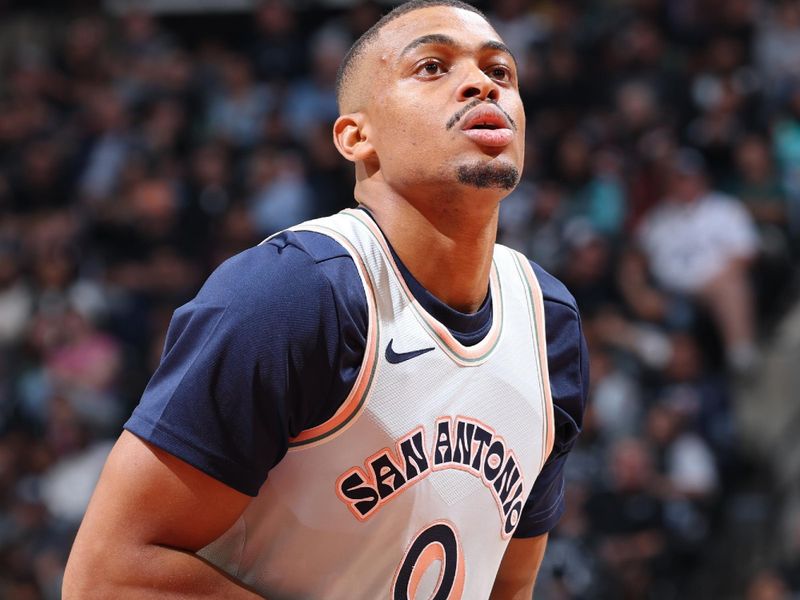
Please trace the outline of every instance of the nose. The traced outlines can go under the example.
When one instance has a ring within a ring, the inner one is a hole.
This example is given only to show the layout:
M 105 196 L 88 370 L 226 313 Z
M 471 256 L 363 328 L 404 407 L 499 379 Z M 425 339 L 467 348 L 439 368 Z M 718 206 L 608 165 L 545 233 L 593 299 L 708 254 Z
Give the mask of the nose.
M 499 88 L 496 82 L 477 66 L 471 66 L 467 74 L 461 83 L 458 92 L 459 98 L 463 100 L 473 99 L 488 100 L 486 99 L 497 101 L 499 94 Z

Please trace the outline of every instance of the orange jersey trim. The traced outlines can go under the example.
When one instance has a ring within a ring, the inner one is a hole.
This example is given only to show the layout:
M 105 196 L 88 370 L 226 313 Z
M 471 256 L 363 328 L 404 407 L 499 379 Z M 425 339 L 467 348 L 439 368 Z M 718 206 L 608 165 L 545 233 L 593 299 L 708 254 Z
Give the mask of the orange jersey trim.
M 545 445 L 544 449 L 542 467 L 552 451 L 554 443 L 554 421 L 552 395 L 550 386 L 546 342 L 545 315 L 542 291 L 537 279 L 527 259 L 521 254 L 514 252 L 519 273 L 529 292 L 528 299 L 533 318 L 532 320 L 534 343 L 539 362 L 539 374 L 543 395 L 546 433 L 543 437 Z
M 368 328 L 366 346 L 362 363 L 355 383 L 347 397 L 331 418 L 319 425 L 305 430 L 289 440 L 289 450 L 312 447 L 345 431 L 364 408 L 367 394 L 373 380 L 378 361 L 379 341 L 379 320 L 377 316 L 377 305 L 373 283 L 361 257 L 350 241 L 334 230 L 324 226 L 308 224 L 298 229 L 320 233 L 333 238 L 344 247 L 353 258 L 364 287 L 368 305 Z
M 502 329 L 504 308 L 502 301 L 501 286 L 496 264 L 493 259 L 490 275 L 490 291 L 492 295 L 493 321 L 490 330 L 482 341 L 472 346 L 465 346 L 458 342 L 449 330 L 425 310 L 414 297 L 407 285 L 382 232 L 375 222 L 361 210 L 346 209 L 341 213 L 356 219 L 368 229 L 378 243 L 398 282 L 419 320 L 437 344 L 453 361 L 462 366 L 476 366 L 485 362 L 498 343 Z

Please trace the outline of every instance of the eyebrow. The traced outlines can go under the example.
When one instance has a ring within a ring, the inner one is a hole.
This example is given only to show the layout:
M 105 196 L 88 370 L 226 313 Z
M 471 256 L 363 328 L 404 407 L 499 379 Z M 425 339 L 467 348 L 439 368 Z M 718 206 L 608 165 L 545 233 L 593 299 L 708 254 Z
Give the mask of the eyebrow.
M 412 41 L 401 51 L 400 56 L 401 57 L 409 53 L 413 50 L 420 46 L 429 44 L 446 46 L 454 48 L 458 48 L 462 45 L 449 35 L 433 33 L 418 37 Z M 489 40 L 482 44 L 480 48 L 481 51 L 490 50 L 496 50 L 508 54 L 512 59 L 516 66 L 517 62 L 515 56 L 507 45 L 499 41 Z

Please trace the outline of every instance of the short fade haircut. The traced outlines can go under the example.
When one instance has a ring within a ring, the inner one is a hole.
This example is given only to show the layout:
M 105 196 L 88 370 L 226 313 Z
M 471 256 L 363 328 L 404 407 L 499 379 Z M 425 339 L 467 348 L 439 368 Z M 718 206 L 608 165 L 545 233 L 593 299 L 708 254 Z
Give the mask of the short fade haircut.
M 406 14 L 417 10 L 432 7 L 443 6 L 461 9 L 475 13 L 488 21 L 485 14 L 473 6 L 460 0 L 411 0 L 396 7 L 380 19 L 361 36 L 351 47 L 343 59 L 338 70 L 336 80 L 336 90 L 337 100 L 341 110 L 344 89 L 358 59 L 363 53 L 367 46 L 374 40 L 385 25 Z

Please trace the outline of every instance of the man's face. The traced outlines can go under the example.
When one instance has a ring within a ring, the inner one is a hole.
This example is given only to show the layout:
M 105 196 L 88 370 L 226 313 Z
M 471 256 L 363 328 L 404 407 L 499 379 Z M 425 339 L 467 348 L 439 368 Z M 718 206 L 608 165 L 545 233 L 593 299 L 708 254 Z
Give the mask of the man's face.
M 453 184 L 461 184 L 462 190 L 489 189 L 501 197 L 516 185 L 523 165 L 525 116 L 518 90 L 516 66 L 513 58 L 491 26 L 476 13 L 449 7 L 432 7 L 411 12 L 387 24 L 367 53 L 362 66 L 369 77 L 369 97 L 365 110 L 370 135 L 382 176 L 391 187 L 402 194 L 421 190 L 449 194 L 456 191 Z
M 685 203 L 691 203 L 703 196 L 706 191 L 705 177 L 700 173 L 689 173 L 675 169 L 671 174 L 668 186 L 671 199 L 676 202 Z

